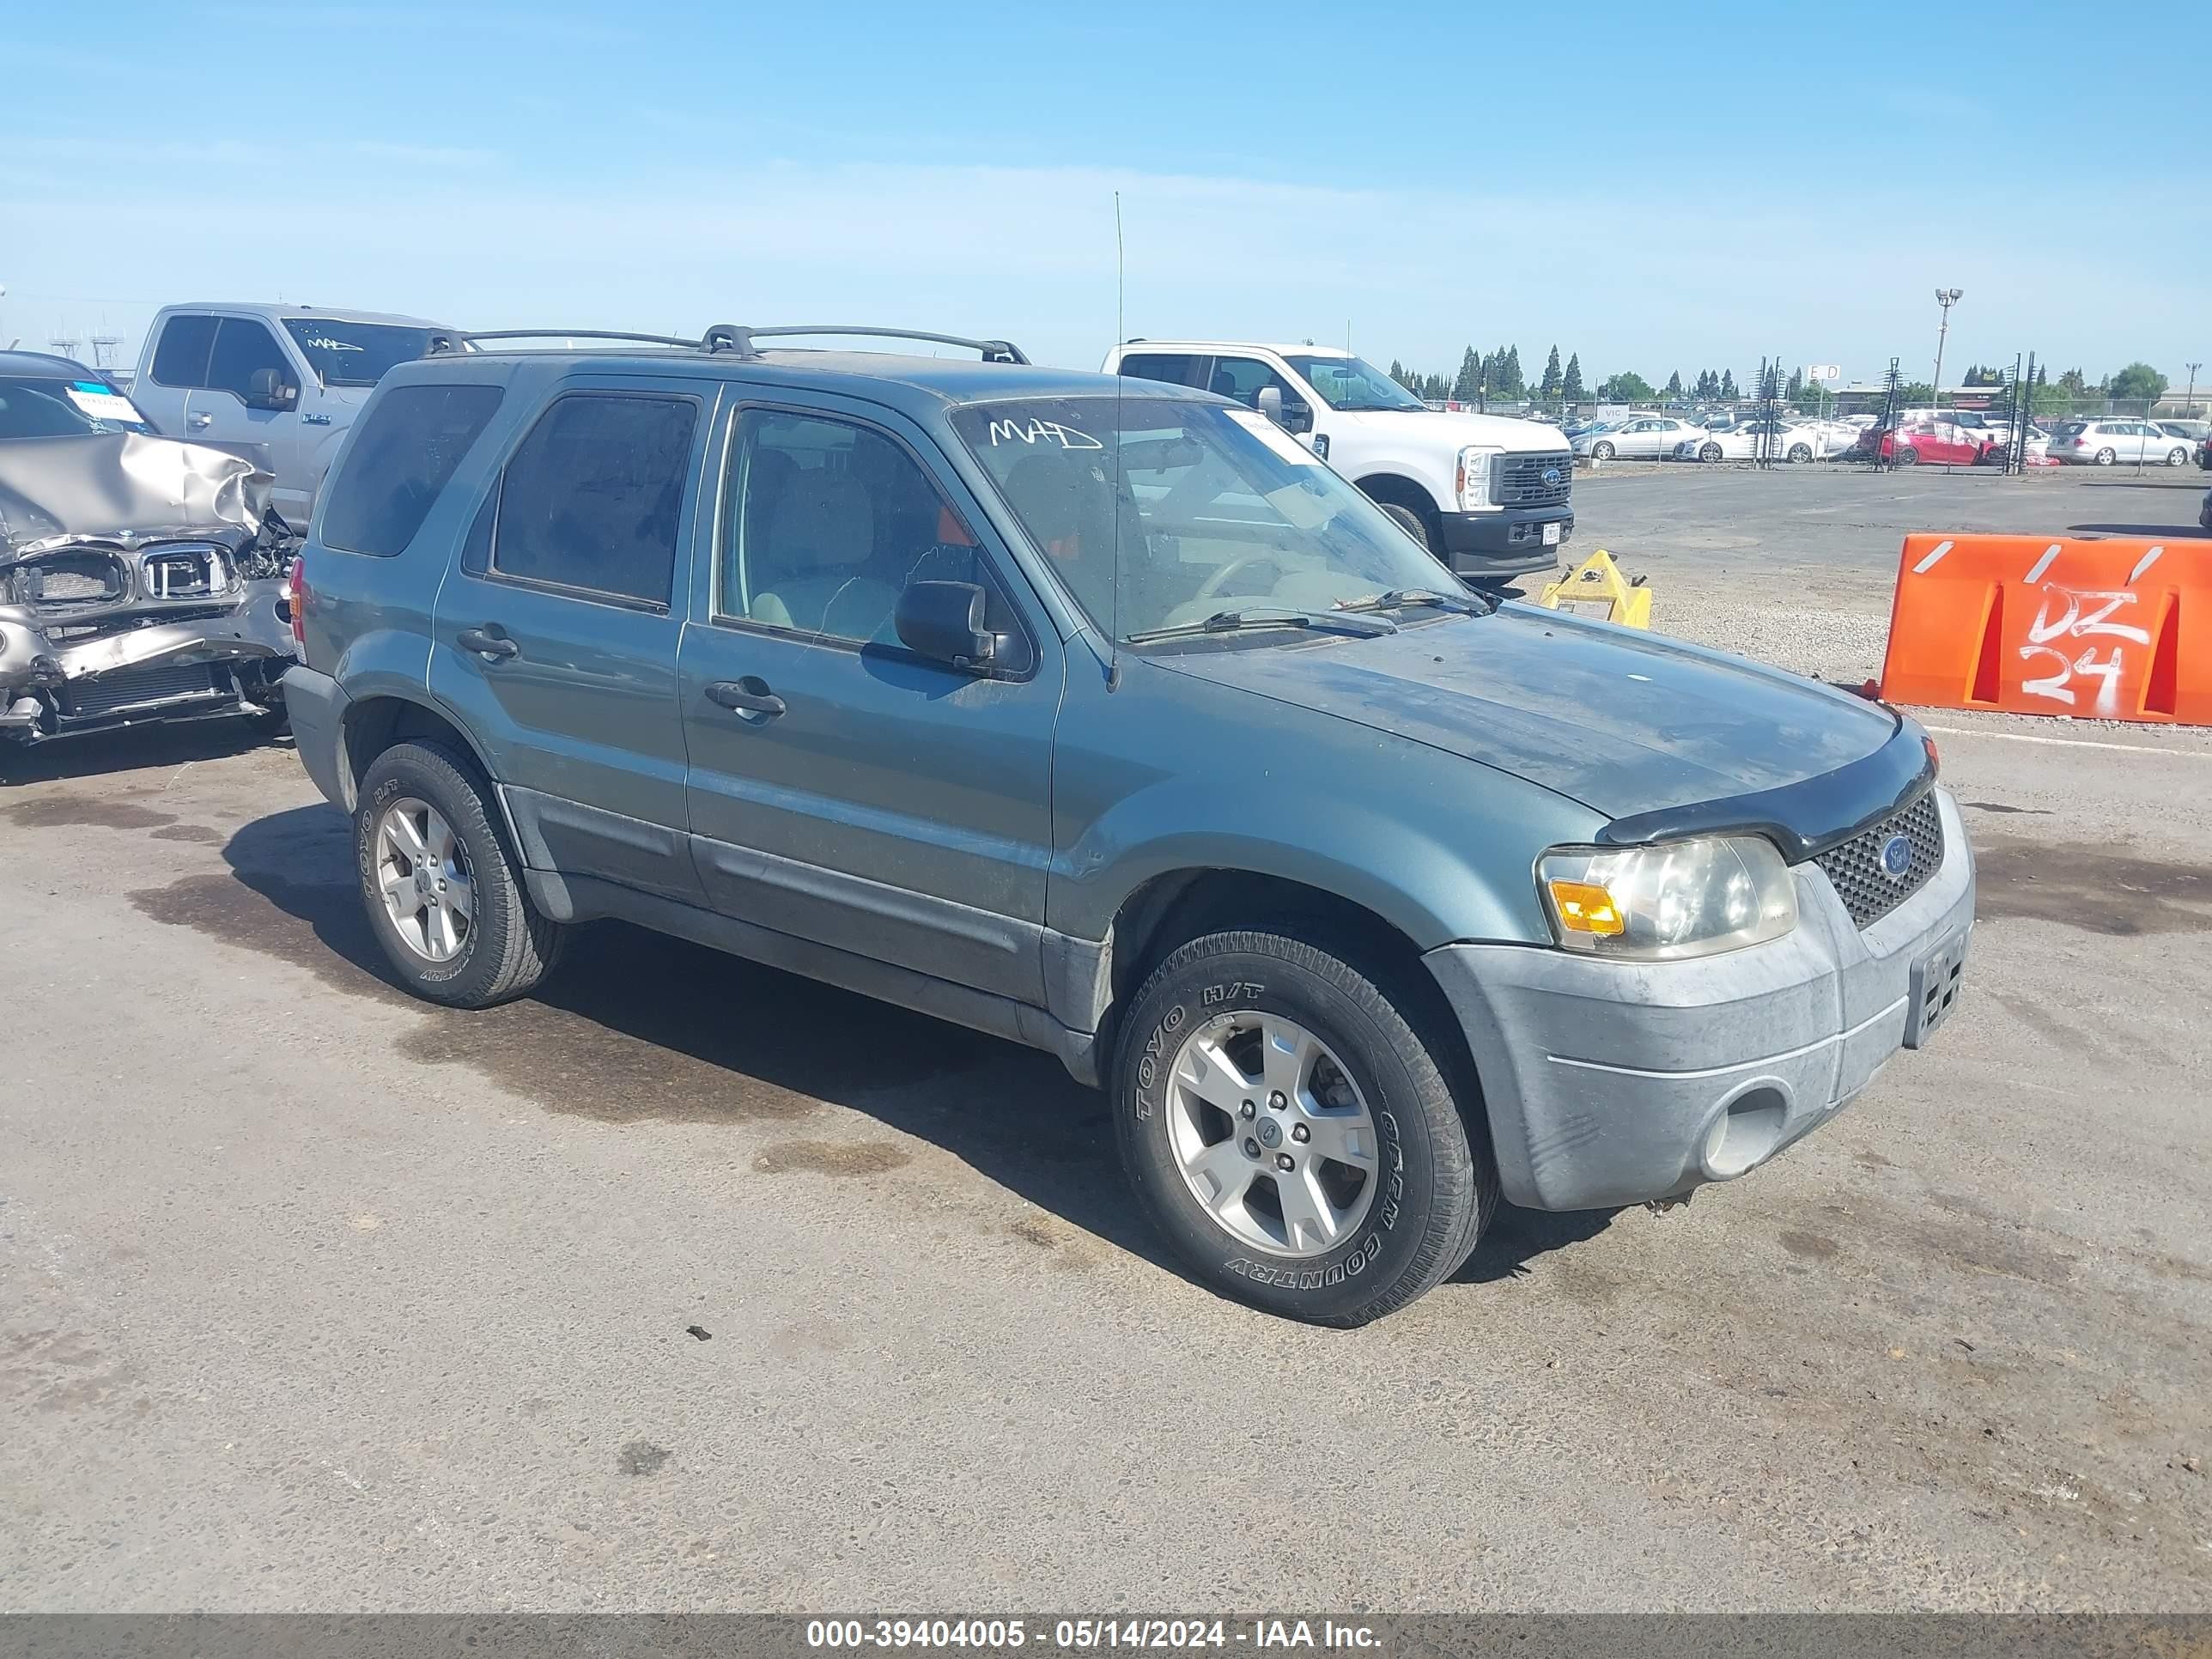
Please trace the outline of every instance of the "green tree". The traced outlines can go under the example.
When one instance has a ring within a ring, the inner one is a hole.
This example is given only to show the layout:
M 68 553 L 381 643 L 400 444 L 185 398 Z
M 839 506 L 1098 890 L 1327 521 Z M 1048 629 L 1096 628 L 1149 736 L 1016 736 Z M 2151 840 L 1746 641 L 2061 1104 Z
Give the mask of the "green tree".
M 2082 371 L 2076 367 L 2063 372 L 2057 384 L 2059 391 L 2069 398 L 2086 398 L 2093 395 L 2092 389 L 2087 384 Z
M 1739 392 L 1733 377 L 1732 370 L 1725 369 L 1721 372 L 1721 377 L 1717 388 L 1717 396 L 1723 400 L 1734 401 L 1739 398 Z
M 1510 346 L 1505 349 L 1499 380 L 1493 386 L 1493 392 L 1504 398 L 1516 399 L 1524 397 L 1527 389 L 1516 346 Z
M 1561 395 L 1565 401 L 1578 403 L 1588 397 L 1579 364 L 1578 355 L 1571 355 L 1563 376 Z
M 1465 349 L 1462 364 L 1449 395 L 1454 400 L 1474 400 L 1478 394 L 1482 366 L 1471 345 Z
M 1547 401 L 1557 400 L 1561 393 L 1563 377 L 1560 356 L 1555 343 L 1551 349 L 1540 386 L 1540 395 Z
M 1784 396 L 1793 403 L 1798 402 L 1807 383 L 1802 369 L 1793 369 L 1788 378 Z
M 1680 372 L 1677 370 L 1671 373 L 1669 379 L 1664 389 L 1666 397 L 1670 400 L 1679 399 L 1683 396 L 1684 389 Z
M 2147 363 L 2135 361 L 2110 378 L 2106 388 L 2108 395 L 2115 398 L 2154 400 L 2163 396 L 2170 383 L 2167 378 Z
M 1609 378 L 1601 385 L 1598 392 L 1599 401 L 1626 403 L 1647 402 L 1656 398 L 1656 392 L 1640 374 L 1633 371 L 1623 371 Z

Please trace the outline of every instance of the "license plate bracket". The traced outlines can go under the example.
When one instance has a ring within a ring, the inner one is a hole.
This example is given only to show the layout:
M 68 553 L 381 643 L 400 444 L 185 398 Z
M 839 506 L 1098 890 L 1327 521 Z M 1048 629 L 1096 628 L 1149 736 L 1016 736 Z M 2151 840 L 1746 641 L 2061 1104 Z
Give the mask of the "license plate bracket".
M 1964 930 L 1951 936 L 1926 954 L 1910 971 L 1907 1018 L 1903 1047 L 1916 1049 L 1925 1046 L 1936 1030 L 1947 1020 L 1955 1005 L 1962 982 L 1968 934 Z
M 1559 545 L 1562 526 L 1558 521 L 1546 522 L 1541 527 L 1541 544 L 1547 547 Z

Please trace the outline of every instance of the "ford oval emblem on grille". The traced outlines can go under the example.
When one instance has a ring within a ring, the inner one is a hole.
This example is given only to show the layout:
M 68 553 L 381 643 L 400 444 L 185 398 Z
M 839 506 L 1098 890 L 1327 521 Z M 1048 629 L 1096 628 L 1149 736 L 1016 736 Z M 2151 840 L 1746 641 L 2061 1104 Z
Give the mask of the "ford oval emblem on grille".
M 1912 849 L 1908 837 L 1902 833 L 1888 837 L 1880 850 L 1880 861 L 1883 873 L 1893 881 L 1903 881 L 1910 872 L 1912 860 Z
M 1555 487 L 1562 482 L 1562 472 L 1556 465 L 1545 469 L 1541 475 L 1543 483 L 1547 486 Z

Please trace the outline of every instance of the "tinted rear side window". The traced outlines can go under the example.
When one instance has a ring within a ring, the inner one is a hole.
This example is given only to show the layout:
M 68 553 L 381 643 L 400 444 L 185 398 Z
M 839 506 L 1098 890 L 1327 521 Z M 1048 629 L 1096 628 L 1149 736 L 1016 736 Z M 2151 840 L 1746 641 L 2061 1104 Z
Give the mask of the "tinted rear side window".
M 205 386 L 206 373 L 216 330 L 216 319 L 211 316 L 186 314 L 172 317 L 164 328 L 152 365 L 152 377 L 157 383 L 172 387 L 191 388 Z
M 1208 359 L 1184 354 L 1152 353 L 1148 354 L 1125 354 L 1120 361 L 1120 372 L 1128 377 L 1194 386 L 1204 386 L 1202 366 Z
M 556 399 L 507 463 L 494 533 L 492 569 L 502 575 L 663 606 L 670 601 L 676 544 L 697 414 L 693 400 L 672 397 L 573 393 Z
M 395 556 L 411 542 L 436 498 L 501 402 L 501 387 L 477 385 L 419 385 L 390 390 L 364 419 L 325 505 L 321 538 L 330 547 L 378 556 Z

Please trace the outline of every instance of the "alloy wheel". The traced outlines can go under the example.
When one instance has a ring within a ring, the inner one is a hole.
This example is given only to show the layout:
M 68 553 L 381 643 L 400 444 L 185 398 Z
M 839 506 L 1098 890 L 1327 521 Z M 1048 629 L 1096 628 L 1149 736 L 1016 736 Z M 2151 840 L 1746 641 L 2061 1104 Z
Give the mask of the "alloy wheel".
M 1339 1246 L 1362 1224 L 1372 1205 L 1379 1175 L 1379 1143 L 1375 1120 L 1362 1092 L 1336 1056 L 1314 1033 L 1282 1015 L 1253 1011 L 1219 1015 L 1197 1026 L 1177 1051 L 1169 1076 L 1167 1126 L 1171 1152 L 1190 1192 L 1221 1228 L 1241 1244 L 1272 1255 L 1293 1258 L 1319 1257 Z
M 413 953 L 434 963 L 451 961 L 465 949 L 473 931 L 474 884 L 466 854 L 448 823 L 435 809 L 420 799 L 404 797 L 387 808 L 379 822 L 375 846 L 375 878 L 387 915 L 400 939 Z

